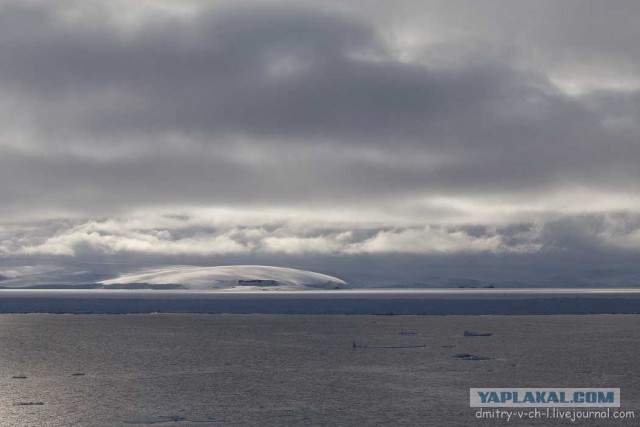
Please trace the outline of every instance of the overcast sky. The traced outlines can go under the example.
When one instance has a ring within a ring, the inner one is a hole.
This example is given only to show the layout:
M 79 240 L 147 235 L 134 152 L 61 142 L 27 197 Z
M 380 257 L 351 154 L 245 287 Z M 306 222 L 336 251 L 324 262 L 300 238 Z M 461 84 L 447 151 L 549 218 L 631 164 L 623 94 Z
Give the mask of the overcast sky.
M 366 0 L 309 2 L 161 0 L 119 1 L 0 1 L 0 281 L 89 281 L 152 266 L 176 264 L 217 265 L 233 263 L 290 266 L 335 275 L 353 283 L 451 283 L 470 279 L 523 284 L 640 284 L 640 129 L 640 2 L 632 0 L 490 1 Z

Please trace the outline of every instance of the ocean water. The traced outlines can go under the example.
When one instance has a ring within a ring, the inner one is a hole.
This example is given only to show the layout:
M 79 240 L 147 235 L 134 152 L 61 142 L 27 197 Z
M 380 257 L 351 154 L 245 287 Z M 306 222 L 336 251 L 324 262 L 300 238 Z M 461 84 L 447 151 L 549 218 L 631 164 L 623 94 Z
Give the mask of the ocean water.
M 480 315 L 499 314 L 503 315 L 590 314 L 640 314 L 640 289 L 551 289 L 432 289 L 388 290 L 288 291 L 217 292 L 213 291 L 148 290 L 0 289 L 0 313 L 64 313 L 87 314 L 159 313 L 314 314 L 349 314 L 456 315 Z
M 373 316 L 150 314 L 131 315 L 0 315 L 0 426 L 76 426 L 187 425 L 291 426 L 318 425 L 360 426 L 373 425 L 493 425 L 492 421 L 477 421 L 469 404 L 469 387 L 620 387 L 623 409 L 640 410 L 640 381 L 636 376 L 640 360 L 640 315 L 558 316 Z M 457 353 L 470 353 L 490 358 L 479 362 L 450 357 Z M 463 337 L 465 330 L 494 333 L 488 337 Z M 412 348 L 360 348 L 366 346 L 425 346 Z M 148 424 L 172 416 L 184 421 Z M 614 425 L 633 425 L 638 422 L 618 422 Z M 547 420 L 536 425 L 555 425 Z M 195 423 L 216 420 L 220 423 Z

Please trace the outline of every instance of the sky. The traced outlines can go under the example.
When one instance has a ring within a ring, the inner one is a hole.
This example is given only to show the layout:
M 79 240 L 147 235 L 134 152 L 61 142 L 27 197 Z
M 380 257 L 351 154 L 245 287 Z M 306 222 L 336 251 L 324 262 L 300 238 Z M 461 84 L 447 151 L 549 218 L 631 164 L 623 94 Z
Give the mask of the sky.
M 124 0 L 56 1 L 0 0 L 0 284 L 93 282 L 154 267 L 184 265 L 261 264 L 306 269 L 334 275 L 357 285 L 494 283 L 503 286 L 640 286 L 640 50 L 639 1 L 521 0 L 277 1 Z

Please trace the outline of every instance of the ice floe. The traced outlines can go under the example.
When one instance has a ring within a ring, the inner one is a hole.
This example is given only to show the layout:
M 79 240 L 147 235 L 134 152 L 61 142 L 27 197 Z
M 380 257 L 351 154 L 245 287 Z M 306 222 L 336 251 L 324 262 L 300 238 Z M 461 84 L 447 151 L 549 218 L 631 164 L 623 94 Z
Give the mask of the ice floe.
M 423 344 L 357 344 L 354 340 L 352 344 L 354 349 L 358 348 L 375 349 L 395 349 L 416 348 L 423 348 L 427 346 Z
M 457 358 L 463 360 L 479 361 L 482 360 L 489 360 L 490 358 L 482 356 L 475 355 L 467 353 L 459 353 L 451 356 L 453 358 Z
M 224 423 L 224 421 L 218 420 L 214 417 L 210 416 L 198 417 L 189 417 L 177 415 L 161 415 L 157 416 L 147 416 L 129 420 L 125 420 L 124 423 L 129 424 L 151 424 L 174 423 L 180 422 L 191 423 Z
M 494 335 L 492 334 L 494 333 L 486 332 L 476 332 L 464 330 L 464 336 L 467 337 L 486 337 Z

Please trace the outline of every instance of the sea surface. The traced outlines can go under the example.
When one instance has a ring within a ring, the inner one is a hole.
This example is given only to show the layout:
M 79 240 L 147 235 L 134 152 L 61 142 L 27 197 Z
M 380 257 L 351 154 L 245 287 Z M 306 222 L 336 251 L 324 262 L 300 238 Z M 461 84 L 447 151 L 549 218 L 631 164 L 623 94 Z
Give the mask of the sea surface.
M 73 313 L 78 314 L 173 313 L 298 314 L 346 314 L 459 315 L 602 314 L 640 314 L 640 289 L 561 289 L 539 289 L 523 288 L 519 289 L 428 289 L 376 290 L 364 289 L 352 290 L 258 291 L 137 290 L 95 289 L 0 289 L 0 313 Z
M 74 315 L 28 314 L 24 315 L 0 315 L 0 426 L 129 426 L 133 425 L 326 426 L 404 425 L 409 426 L 496 425 L 496 421 L 477 421 L 469 404 L 469 387 L 620 387 L 623 409 L 635 410 L 640 417 L 640 315 L 526 316 L 391 316 L 148 314 L 125 315 Z M 464 360 L 452 357 L 460 352 L 481 356 L 488 360 Z M 566 422 L 519 422 L 514 425 L 574 425 Z M 637 422 L 575 423 L 579 425 L 637 425 Z M 486 337 L 464 337 L 464 330 L 494 334 Z M 370 348 L 375 346 L 414 347 L 410 348 Z

